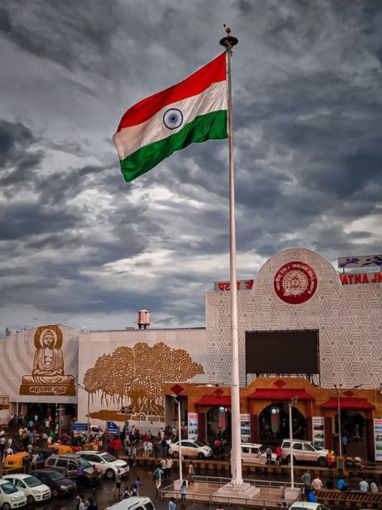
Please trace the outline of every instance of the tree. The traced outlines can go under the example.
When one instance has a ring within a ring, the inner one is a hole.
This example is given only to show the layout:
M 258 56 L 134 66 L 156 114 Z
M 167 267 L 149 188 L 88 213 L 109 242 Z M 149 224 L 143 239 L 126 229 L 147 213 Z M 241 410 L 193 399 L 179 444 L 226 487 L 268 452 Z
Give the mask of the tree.
M 183 382 L 192 378 L 196 375 L 205 373 L 202 365 L 193 362 L 188 352 L 183 349 L 173 349 L 162 342 L 155 344 L 151 347 L 145 343 L 138 343 L 131 347 L 120 346 L 111 354 L 102 356 L 98 358 L 93 368 L 89 368 L 85 374 L 83 383 L 87 391 L 91 393 L 101 392 L 101 399 L 108 405 L 112 402 L 122 405 L 125 398 L 129 400 L 128 404 L 131 408 L 132 413 L 143 413 L 147 415 L 163 415 L 162 401 L 163 397 L 163 384 L 170 382 Z

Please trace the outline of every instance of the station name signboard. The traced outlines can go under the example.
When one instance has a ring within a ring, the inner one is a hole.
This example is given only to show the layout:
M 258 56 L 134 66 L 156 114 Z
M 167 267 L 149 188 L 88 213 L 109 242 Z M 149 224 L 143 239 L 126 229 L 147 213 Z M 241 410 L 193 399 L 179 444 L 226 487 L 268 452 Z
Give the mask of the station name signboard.
M 251 290 L 253 286 L 254 281 L 255 280 L 252 279 L 248 280 L 238 280 L 237 283 L 237 290 Z M 219 281 L 214 283 L 214 290 L 217 291 L 230 291 L 230 282 L 228 281 Z
M 358 256 L 338 257 L 338 268 L 351 268 L 374 267 L 382 267 L 382 255 L 380 254 L 378 255 Z
M 378 283 L 382 283 L 382 272 L 373 272 L 371 273 L 346 273 L 340 274 L 340 277 L 342 285 L 361 284 Z

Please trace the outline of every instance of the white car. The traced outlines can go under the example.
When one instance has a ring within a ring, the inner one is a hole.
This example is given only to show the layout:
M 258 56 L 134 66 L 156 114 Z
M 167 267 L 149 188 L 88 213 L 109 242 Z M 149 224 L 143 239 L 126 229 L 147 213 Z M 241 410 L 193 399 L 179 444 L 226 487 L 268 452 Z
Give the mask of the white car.
M 262 444 L 258 444 L 250 443 L 246 443 L 241 445 L 241 455 L 243 463 L 264 464 L 266 463 L 266 454 Z M 276 454 L 272 452 L 272 456 L 271 463 L 274 464 L 276 463 Z
M 19 508 L 24 506 L 27 504 L 27 500 L 25 494 L 18 489 L 11 483 L 8 480 L 0 479 L 0 508 L 3 510 L 9 510 Z
M 51 497 L 51 489 L 46 485 L 42 483 L 39 479 L 34 476 L 27 474 L 10 474 L 3 477 L 4 480 L 7 480 L 14 485 L 18 489 L 24 493 L 27 499 L 27 504 L 32 504 L 38 502 L 49 500 Z
M 124 460 L 118 459 L 106 452 L 94 451 L 80 451 L 75 454 L 87 460 L 91 464 L 95 466 L 103 475 L 110 479 L 114 478 L 117 471 L 119 470 L 121 477 L 125 476 L 129 471 L 129 466 Z
M 156 510 L 150 498 L 146 497 L 130 497 L 125 499 L 106 508 L 106 510 Z
M 185 440 L 181 440 L 181 453 L 182 457 L 191 457 L 200 459 L 204 459 L 212 456 L 212 450 L 209 446 L 197 441 Z M 175 458 L 179 458 L 179 442 L 175 442 L 170 445 L 169 451 L 169 455 L 171 455 Z
M 319 503 L 310 502 L 298 501 L 299 502 L 294 502 L 289 508 L 289 510 L 329 510 L 328 508 L 323 505 Z

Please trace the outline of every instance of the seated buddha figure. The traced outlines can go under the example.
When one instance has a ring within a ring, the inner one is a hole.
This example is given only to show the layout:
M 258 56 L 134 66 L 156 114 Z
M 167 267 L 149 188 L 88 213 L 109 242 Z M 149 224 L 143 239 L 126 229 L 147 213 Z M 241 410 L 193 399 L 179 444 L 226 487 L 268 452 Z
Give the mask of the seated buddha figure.
M 54 333 L 51 329 L 47 329 L 42 332 L 40 339 L 39 347 L 36 348 L 33 365 L 32 376 L 23 376 L 23 383 L 30 384 L 64 384 L 66 385 L 74 383 L 74 376 L 64 374 L 64 362 L 63 351 L 56 347 L 56 338 Z

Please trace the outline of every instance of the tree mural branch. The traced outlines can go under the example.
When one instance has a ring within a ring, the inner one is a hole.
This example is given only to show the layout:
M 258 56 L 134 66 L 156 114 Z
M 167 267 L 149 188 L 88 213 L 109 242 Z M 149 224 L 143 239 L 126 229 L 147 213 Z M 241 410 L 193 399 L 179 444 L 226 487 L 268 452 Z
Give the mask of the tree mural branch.
M 132 414 L 139 413 L 156 416 L 163 415 L 163 384 L 171 382 L 183 382 L 192 378 L 196 375 L 204 373 L 203 366 L 194 362 L 188 352 L 183 349 L 173 349 L 162 342 L 151 347 L 144 343 L 138 343 L 133 347 L 119 347 L 111 354 L 102 356 L 97 359 L 94 367 L 87 370 L 85 374 L 83 383 L 87 391 L 94 394 L 101 391 L 101 401 L 105 401 L 106 405 L 114 404 L 123 405 L 124 399 L 128 399 Z

